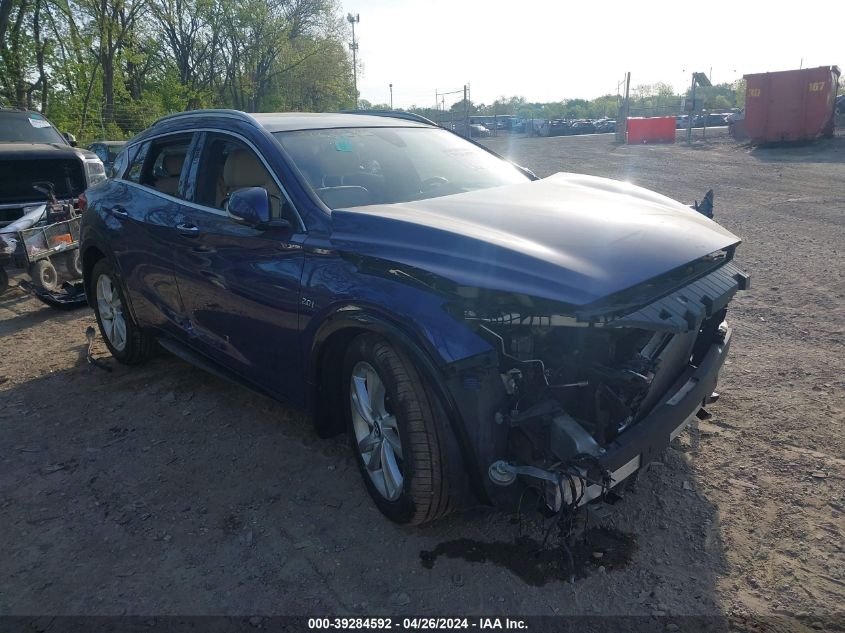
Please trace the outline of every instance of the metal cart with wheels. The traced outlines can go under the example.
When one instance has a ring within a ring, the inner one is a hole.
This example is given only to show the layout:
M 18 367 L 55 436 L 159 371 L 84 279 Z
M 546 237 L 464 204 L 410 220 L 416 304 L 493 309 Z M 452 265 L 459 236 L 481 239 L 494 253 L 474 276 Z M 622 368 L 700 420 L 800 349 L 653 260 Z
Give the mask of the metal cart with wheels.
M 86 301 L 82 279 L 83 272 L 79 248 L 80 222 L 81 218 L 71 204 L 58 202 L 55 197 L 51 183 L 36 183 L 36 188 L 46 194 L 49 201 L 40 220 L 30 227 L 18 230 L 16 234 L 16 244 L 12 258 L 16 267 L 26 269 L 32 281 L 19 281 L 20 287 L 48 305 L 60 308 L 70 308 L 83 305 Z

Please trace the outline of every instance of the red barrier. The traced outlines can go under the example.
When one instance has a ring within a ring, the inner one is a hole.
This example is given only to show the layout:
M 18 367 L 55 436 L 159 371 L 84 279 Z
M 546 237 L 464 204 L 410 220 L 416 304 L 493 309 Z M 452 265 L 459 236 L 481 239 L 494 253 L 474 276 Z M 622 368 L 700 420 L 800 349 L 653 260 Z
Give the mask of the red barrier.
M 635 118 L 629 118 L 627 124 L 627 144 L 654 143 L 674 143 L 676 136 L 676 118 L 671 117 Z

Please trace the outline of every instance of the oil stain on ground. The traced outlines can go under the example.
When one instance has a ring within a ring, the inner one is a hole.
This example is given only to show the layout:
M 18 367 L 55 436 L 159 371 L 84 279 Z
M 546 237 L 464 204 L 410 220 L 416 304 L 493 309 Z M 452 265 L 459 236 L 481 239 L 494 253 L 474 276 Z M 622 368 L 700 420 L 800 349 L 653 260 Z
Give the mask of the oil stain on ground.
M 575 543 L 569 547 L 570 557 L 562 546 L 544 548 L 539 541 L 526 537 L 520 537 L 512 542 L 503 541 L 487 542 L 464 538 L 441 543 L 433 550 L 420 552 L 421 564 L 431 570 L 440 556 L 462 559 L 474 563 L 490 563 L 507 569 L 531 586 L 542 586 L 551 581 L 569 581 L 575 578 L 584 578 L 601 567 L 610 570 L 621 568 L 628 564 L 637 547 L 632 536 L 610 528 L 594 527 L 578 537 Z

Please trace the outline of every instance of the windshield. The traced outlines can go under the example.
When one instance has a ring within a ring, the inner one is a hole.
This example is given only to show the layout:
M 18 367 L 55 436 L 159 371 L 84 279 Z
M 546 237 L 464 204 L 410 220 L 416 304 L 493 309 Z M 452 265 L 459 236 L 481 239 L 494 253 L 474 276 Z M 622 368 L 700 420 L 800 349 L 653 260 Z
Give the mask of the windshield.
M 28 112 L 18 112 L 8 114 L 0 113 L 0 142 L 9 143 L 57 143 L 63 145 L 67 144 L 65 140 L 49 121 L 40 114 Z
M 368 205 L 407 202 L 504 185 L 526 182 L 530 179 L 509 163 L 445 130 L 430 128 L 375 128 L 371 127 L 278 132 L 274 134 L 317 195 L 331 209 Z

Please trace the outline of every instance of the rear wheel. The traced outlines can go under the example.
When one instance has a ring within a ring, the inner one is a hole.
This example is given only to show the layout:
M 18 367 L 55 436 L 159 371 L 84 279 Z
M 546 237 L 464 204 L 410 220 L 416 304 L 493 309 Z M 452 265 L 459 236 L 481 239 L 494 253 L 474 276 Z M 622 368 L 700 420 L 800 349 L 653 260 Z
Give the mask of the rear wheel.
M 101 259 L 94 266 L 91 276 L 91 290 L 94 294 L 94 309 L 101 334 L 112 355 L 120 362 L 126 364 L 139 364 L 147 360 L 152 354 L 155 347 L 155 340 L 141 329 L 133 320 L 113 270 L 106 259 Z
M 48 292 L 56 292 L 59 287 L 58 274 L 55 268 L 49 259 L 41 259 L 31 264 L 28 271 L 34 285 L 39 288 Z
M 369 335 L 362 335 L 354 340 L 347 351 L 344 366 L 344 400 L 347 404 L 349 434 L 354 454 L 368 491 L 379 510 L 396 523 L 419 524 L 431 521 L 447 513 L 450 508 L 448 473 L 440 423 L 435 417 L 441 415 L 440 408 L 415 369 L 405 356 L 384 339 Z

